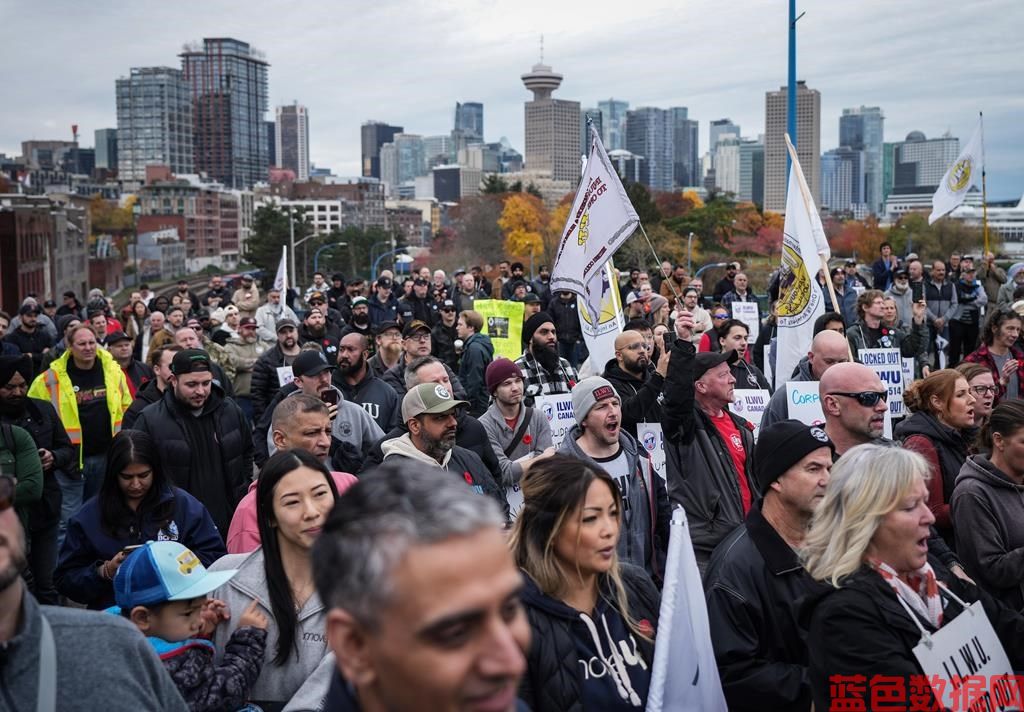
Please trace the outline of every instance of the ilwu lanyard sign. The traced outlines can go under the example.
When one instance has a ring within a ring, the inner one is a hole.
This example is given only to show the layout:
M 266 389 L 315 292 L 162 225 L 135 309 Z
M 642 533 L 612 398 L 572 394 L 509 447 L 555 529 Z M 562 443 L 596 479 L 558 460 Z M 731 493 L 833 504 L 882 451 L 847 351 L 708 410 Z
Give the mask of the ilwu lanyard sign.
M 760 322 L 758 306 L 757 302 L 737 302 L 732 303 L 731 307 L 732 313 L 732 317 L 742 322 L 749 327 L 748 342 L 752 344 L 756 341 L 759 335 Z
M 894 418 L 899 418 L 905 415 L 903 396 L 904 385 L 903 372 L 903 360 L 899 349 L 860 349 L 858 353 L 861 362 L 875 372 L 888 389 L 888 403 L 890 415 Z
M 539 396 L 535 398 L 534 407 L 542 412 L 546 417 L 551 430 L 553 447 L 557 450 L 569 432 L 576 424 L 572 405 L 571 394 L 560 394 Z
M 1021 710 L 1021 691 L 1005 651 L 980 602 L 971 604 L 958 616 L 933 634 L 924 633 L 921 641 L 913 651 L 942 709 L 981 710 Z M 920 624 L 914 616 L 914 622 Z
M 666 459 L 663 430 L 660 423 L 639 422 L 636 427 L 639 441 L 650 457 L 653 469 L 664 481 L 666 477 L 665 468 Z
M 732 412 L 744 418 L 754 425 L 753 433 L 755 441 L 759 433 L 760 424 L 770 398 L 769 392 L 764 389 L 735 389 L 734 398 L 728 409 Z

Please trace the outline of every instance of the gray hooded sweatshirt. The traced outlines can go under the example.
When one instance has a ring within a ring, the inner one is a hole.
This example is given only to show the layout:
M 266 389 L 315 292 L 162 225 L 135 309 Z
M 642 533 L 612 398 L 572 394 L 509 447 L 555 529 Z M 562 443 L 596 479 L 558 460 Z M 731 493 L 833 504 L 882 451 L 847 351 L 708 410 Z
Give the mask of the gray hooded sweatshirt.
M 271 609 L 264 564 L 262 547 L 246 554 L 228 554 L 215 562 L 207 569 L 211 571 L 238 569 L 238 573 L 228 582 L 213 592 L 210 597 L 226 601 L 233 618 L 219 625 L 215 631 L 216 663 L 220 664 L 227 641 L 237 627 L 238 618 L 253 600 L 259 600 L 261 611 L 269 620 L 265 657 L 261 673 L 250 693 L 250 700 L 264 708 L 279 709 L 303 687 L 328 690 L 332 669 L 321 664 L 327 652 L 325 629 L 326 610 L 317 593 L 313 593 L 298 614 L 295 637 L 298 653 L 293 652 L 282 666 L 273 663 L 277 650 L 279 632 Z M 322 677 L 322 681 L 310 680 L 315 674 Z

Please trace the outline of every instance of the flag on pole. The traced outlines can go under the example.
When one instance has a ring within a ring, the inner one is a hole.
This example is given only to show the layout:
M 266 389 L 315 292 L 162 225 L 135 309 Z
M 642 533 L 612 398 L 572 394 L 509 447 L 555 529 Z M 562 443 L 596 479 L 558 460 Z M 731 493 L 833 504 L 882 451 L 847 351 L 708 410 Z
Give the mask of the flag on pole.
M 602 269 L 594 274 L 589 285 L 592 294 L 599 294 L 598 316 L 595 320 L 583 306 L 583 298 L 578 296 L 581 329 L 589 354 L 590 365 L 596 374 L 602 372 L 606 363 L 614 357 L 614 340 L 623 329 L 625 324 L 613 262 L 609 260 Z
M 776 362 L 773 370 L 777 383 L 786 381 L 801 358 L 806 356 L 813 339 L 813 326 L 816 319 L 825 312 L 824 294 L 817 280 L 818 270 L 832 257 L 818 211 L 803 174 L 795 150 L 786 135 L 792 160 L 789 178 L 783 237 L 779 298 L 777 305 L 777 331 Z
M 929 217 L 930 225 L 959 206 L 964 200 L 971 186 L 979 184 L 984 169 L 983 150 L 983 134 L 982 119 L 979 115 L 978 124 L 971 138 L 963 150 L 944 175 L 932 199 L 933 209 Z
M 550 279 L 550 292 L 571 291 L 580 296 L 592 320 L 598 320 L 601 312 L 601 272 L 605 264 L 639 225 L 639 219 L 607 155 L 595 129 L 591 125 L 591 148 L 584 172 L 558 246 Z
M 287 268 L 287 246 L 282 246 L 282 256 L 277 271 L 274 282 L 274 289 L 281 292 L 282 298 L 286 295 L 288 287 Z
M 712 647 L 705 595 L 690 537 L 687 521 L 683 507 L 676 507 L 670 525 L 670 538 L 652 670 L 646 712 L 689 710 L 704 712 L 726 712 L 727 708 Z

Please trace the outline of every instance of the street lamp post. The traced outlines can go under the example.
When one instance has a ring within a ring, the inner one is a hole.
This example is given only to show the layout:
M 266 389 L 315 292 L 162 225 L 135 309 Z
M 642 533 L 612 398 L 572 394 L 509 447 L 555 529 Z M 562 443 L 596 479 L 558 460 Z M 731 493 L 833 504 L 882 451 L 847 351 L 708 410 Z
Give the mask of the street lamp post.
M 371 283 L 377 279 L 377 273 L 378 267 L 382 259 L 391 255 L 399 253 L 405 250 L 405 248 L 400 247 L 383 253 L 377 257 L 372 266 L 371 273 Z
M 688 236 L 687 243 L 688 246 L 687 271 L 688 274 L 692 273 L 692 241 L 695 234 L 691 231 Z
M 347 242 L 339 242 L 335 243 L 330 243 L 322 246 L 317 249 L 314 255 L 314 272 L 319 272 L 318 260 L 321 253 L 333 247 L 342 247 L 347 246 Z

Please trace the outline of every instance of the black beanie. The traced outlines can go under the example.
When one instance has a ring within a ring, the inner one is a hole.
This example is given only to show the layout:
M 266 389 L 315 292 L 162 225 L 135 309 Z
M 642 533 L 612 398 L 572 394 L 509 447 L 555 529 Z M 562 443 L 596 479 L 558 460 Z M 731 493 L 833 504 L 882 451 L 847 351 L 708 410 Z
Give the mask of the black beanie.
M 834 454 L 834 444 L 820 426 L 811 426 L 793 419 L 778 422 L 760 432 L 755 448 L 754 458 L 756 479 L 759 484 L 762 496 L 768 492 L 771 485 L 789 469 L 810 453 L 822 447 L 829 447 Z
M 20 373 L 30 386 L 33 378 L 33 364 L 31 356 L 24 354 L 18 355 L 4 355 L 0 356 L 0 386 L 5 386 L 11 379 L 15 373 Z
M 530 343 L 535 332 L 540 326 L 547 322 L 555 323 L 553 319 L 548 313 L 541 311 L 531 316 L 524 324 L 522 332 L 522 340 L 524 347 Z

